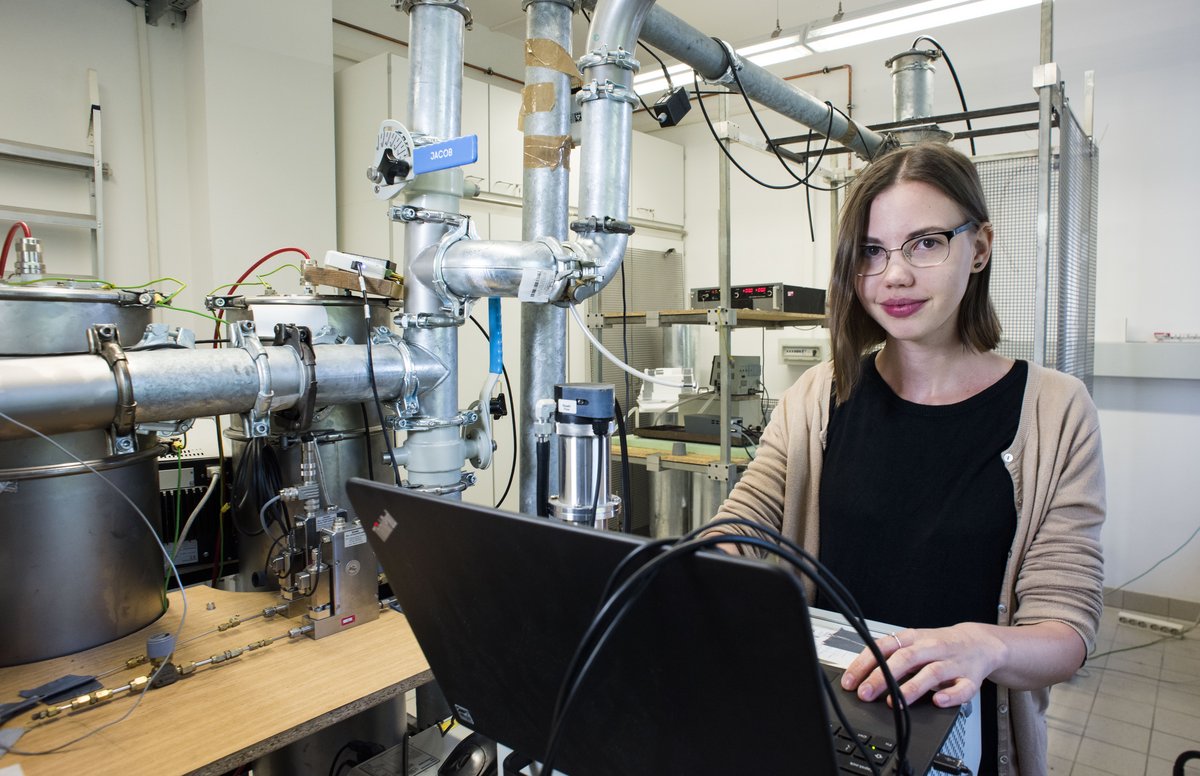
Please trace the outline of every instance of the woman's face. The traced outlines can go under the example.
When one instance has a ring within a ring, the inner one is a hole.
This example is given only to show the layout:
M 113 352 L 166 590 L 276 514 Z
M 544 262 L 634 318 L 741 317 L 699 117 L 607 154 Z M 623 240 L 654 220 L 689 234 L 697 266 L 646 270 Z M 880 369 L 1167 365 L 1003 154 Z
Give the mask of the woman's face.
M 949 240 L 949 255 L 944 262 L 935 266 L 915 267 L 897 250 L 893 250 L 882 273 L 856 279 L 857 295 L 866 312 L 886 331 L 888 340 L 932 346 L 958 345 L 957 313 L 971 274 L 982 270 L 989 258 L 992 235 L 990 225 L 972 226 Z M 877 196 L 871 204 L 865 243 L 885 249 L 897 249 L 908 240 L 926 234 L 953 230 L 969 220 L 960 207 L 936 188 L 922 182 L 904 181 L 892 185 Z

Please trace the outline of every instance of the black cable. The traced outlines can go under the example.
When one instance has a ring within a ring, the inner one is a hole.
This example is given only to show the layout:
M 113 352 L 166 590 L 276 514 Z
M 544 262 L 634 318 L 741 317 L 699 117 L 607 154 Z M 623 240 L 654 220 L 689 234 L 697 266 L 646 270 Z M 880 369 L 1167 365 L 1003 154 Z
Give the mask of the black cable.
M 763 124 L 750 100 L 746 94 L 739 75 L 739 68 L 735 66 L 732 54 L 719 39 L 713 38 L 721 47 L 725 54 L 727 65 L 734 78 L 737 87 L 753 119 L 761 132 L 768 147 L 784 169 L 795 179 L 803 183 L 806 187 L 810 185 L 809 180 L 819 167 L 828 148 L 832 132 L 833 108 L 831 103 L 826 102 L 829 112 L 829 125 L 825 133 L 825 142 L 812 169 L 808 170 L 807 157 L 805 163 L 805 174 L 803 178 L 799 177 L 779 152 L 778 148 Z
M 616 418 L 619 436 L 621 455 L 622 496 L 623 501 L 622 522 L 622 532 L 629 534 L 633 533 L 632 524 L 632 515 L 630 473 L 630 468 L 625 418 L 622 406 L 618 401 L 614 400 L 616 412 Z
M 368 477 L 371 481 L 375 479 L 373 460 L 373 452 L 371 442 L 372 427 L 369 421 L 369 417 L 366 403 L 360 403 L 360 408 L 364 425 L 364 437 L 367 456 L 366 462 L 367 462 Z M 381 432 L 386 433 L 385 430 L 381 428 Z
M 622 312 L 622 336 L 623 360 L 625 364 L 629 364 L 628 341 L 628 319 L 625 270 L 625 264 L 623 260 L 620 265 L 621 296 Z M 631 406 L 630 397 L 630 376 L 627 371 L 623 370 L 626 406 Z
M 513 437 L 513 452 L 507 484 L 502 495 L 493 508 L 500 508 L 509 494 L 515 476 L 517 453 L 516 447 L 518 442 L 517 435 L 515 397 L 506 367 L 502 361 L 502 371 L 508 395 L 514 404 L 509 407 L 509 413 Z M 470 316 L 471 321 L 484 337 L 486 341 L 490 344 L 490 336 L 487 331 L 474 316 Z M 488 408 L 481 408 L 481 411 L 488 411 Z
M 689 533 L 669 550 L 640 568 L 606 599 L 581 640 L 563 681 L 555 706 L 542 774 L 552 774 L 555 751 L 562 723 L 588 671 L 617 625 L 663 566 L 675 558 L 724 543 L 749 545 L 778 556 L 809 577 L 846 617 L 876 659 L 894 700 L 892 709 L 897 731 L 898 755 L 902 773 L 912 773 L 907 758 L 909 727 L 907 706 L 880 650 L 867 629 L 857 605 L 841 583 L 813 556 L 769 527 L 737 518 L 728 518 L 712 522 Z M 739 534 L 725 535 L 690 541 L 693 537 L 718 525 L 743 525 L 777 540 L 776 545 L 759 538 Z M 593 638 L 606 617 L 615 608 L 616 612 L 598 638 Z M 580 659 L 589 643 L 594 643 L 587 658 L 581 665 Z M 797 588 L 803 599 L 803 590 L 797 582 Z M 640 546 L 633 554 L 644 550 Z M 624 566 L 622 562 L 614 575 Z
M 384 424 L 384 414 L 378 391 L 373 362 L 373 345 L 371 331 L 369 302 L 364 278 L 361 265 L 358 269 L 359 284 L 363 300 L 364 320 L 366 331 L 366 341 L 369 381 L 374 401 L 381 424 L 381 430 L 393 472 L 395 485 L 401 485 L 401 479 L 391 440 L 388 436 L 386 428 L 382 428 Z
M 668 85 L 668 90 L 673 91 L 675 87 L 674 86 L 672 77 L 668 70 L 668 69 L 661 57 L 660 57 L 651 49 L 639 39 L 638 44 L 657 61 L 661 68 Z
M 916 49 L 917 44 L 923 40 L 927 41 L 933 45 L 942 55 L 946 62 L 951 74 L 956 87 L 962 109 L 964 113 L 968 112 L 967 104 L 965 100 L 964 92 L 954 66 L 948 53 L 937 40 L 927 35 L 921 35 L 915 39 L 911 48 Z M 972 157 L 976 154 L 976 150 L 974 137 L 969 138 Z M 971 120 L 968 116 L 966 119 L 966 125 L 969 132 L 973 129 Z
M 550 513 L 549 508 L 549 471 L 550 443 L 549 438 L 536 440 L 536 502 L 535 506 L 536 514 L 540 517 L 548 517 Z

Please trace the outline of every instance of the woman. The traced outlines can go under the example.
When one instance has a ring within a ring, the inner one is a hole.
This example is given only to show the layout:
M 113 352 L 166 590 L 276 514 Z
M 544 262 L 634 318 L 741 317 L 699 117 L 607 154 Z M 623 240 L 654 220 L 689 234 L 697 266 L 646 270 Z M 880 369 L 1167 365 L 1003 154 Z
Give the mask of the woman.
M 981 691 L 983 756 L 980 773 L 1046 773 L 1045 713 L 1049 685 L 1069 679 L 1091 648 L 1100 616 L 1103 574 L 1099 535 L 1104 515 L 1104 487 L 1097 413 L 1082 383 L 1070 376 L 997 354 L 1000 326 L 987 294 L 993 233 L 978 176 L 970 160 L 945 145 L 927 144 L 893 152 L 871 164 L 858 178 L 844 206 L 830 292 L 831 362 L 810 369 L 784 394 L 762 439 L 757 456 L 715 517 L 742 517 L 772 525 L 819 557 L 852 592 L 867 618 L 912 626 L 878 642 L 909 703 L 929 694 L 939 707 L 964 703 Z M 847 668 L 841 684 L 869 702 L 885 696 L 885 682 L 866 650 Z M 724 526 L 713 530 L 750 534 L 751 530 Z

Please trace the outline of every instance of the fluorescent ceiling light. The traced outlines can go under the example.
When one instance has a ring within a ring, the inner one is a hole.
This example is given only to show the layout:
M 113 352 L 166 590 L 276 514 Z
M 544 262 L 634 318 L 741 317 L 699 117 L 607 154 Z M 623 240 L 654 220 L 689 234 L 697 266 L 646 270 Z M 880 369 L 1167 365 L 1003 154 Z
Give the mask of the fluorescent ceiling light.
M 800 34 L 792 34 L 736 49 L 737 54 L 760 66 L 766 66 L 796 59 L 812 54 L 812 50 L 802 44 Z M 647 69 L 633 79 L 634 88 L 637 93 L 644 95 L 665 90 L 669 85 L 661 69 Z M 691 67 L 683 63 L 669 66 L 667 70 L 674 78 L 693 71 Z
M 927 31 L 936 27 L 1038 4 L 1041 0 L 926 0 L 922 2 L 907 4 L 894 4 L 857 15 L 850 15 L 836 22 L 820 23 L 810 28 L 806 40 L 807 46 L 816 52 L 825 52 L 910 33 Z

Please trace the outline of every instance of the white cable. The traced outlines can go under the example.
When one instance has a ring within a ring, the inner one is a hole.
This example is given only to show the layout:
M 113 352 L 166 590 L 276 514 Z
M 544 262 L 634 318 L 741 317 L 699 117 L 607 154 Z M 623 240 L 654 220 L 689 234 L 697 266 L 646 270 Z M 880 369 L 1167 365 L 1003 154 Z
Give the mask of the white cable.
M 659 378 L 638 370 L 624 363 L 603 346 L 591 333 L 582 319 L 574 304 L 568 306 L 569 311 L 582 332 L 592 345 L 614 365 L 633 376 L 655 384 L 678 389 L 693 389 L 697 386 L 693 383 L 678 383 Z
M 185 540 L 190 529 L 219 484 L 220 476 L 219 472 L 215 473 L 204 495 L 186 521 L 173 549 L 172 556 L 172 560 L 175 560 Z
M 263 532 L 268 535 L 270 534 L 265 515 L 266 511 L 271 505 L 280 500 L 281 496 L 280 495 L 276 495 L 263 504 L 259 513 L 260 523 L 263 529 Z

